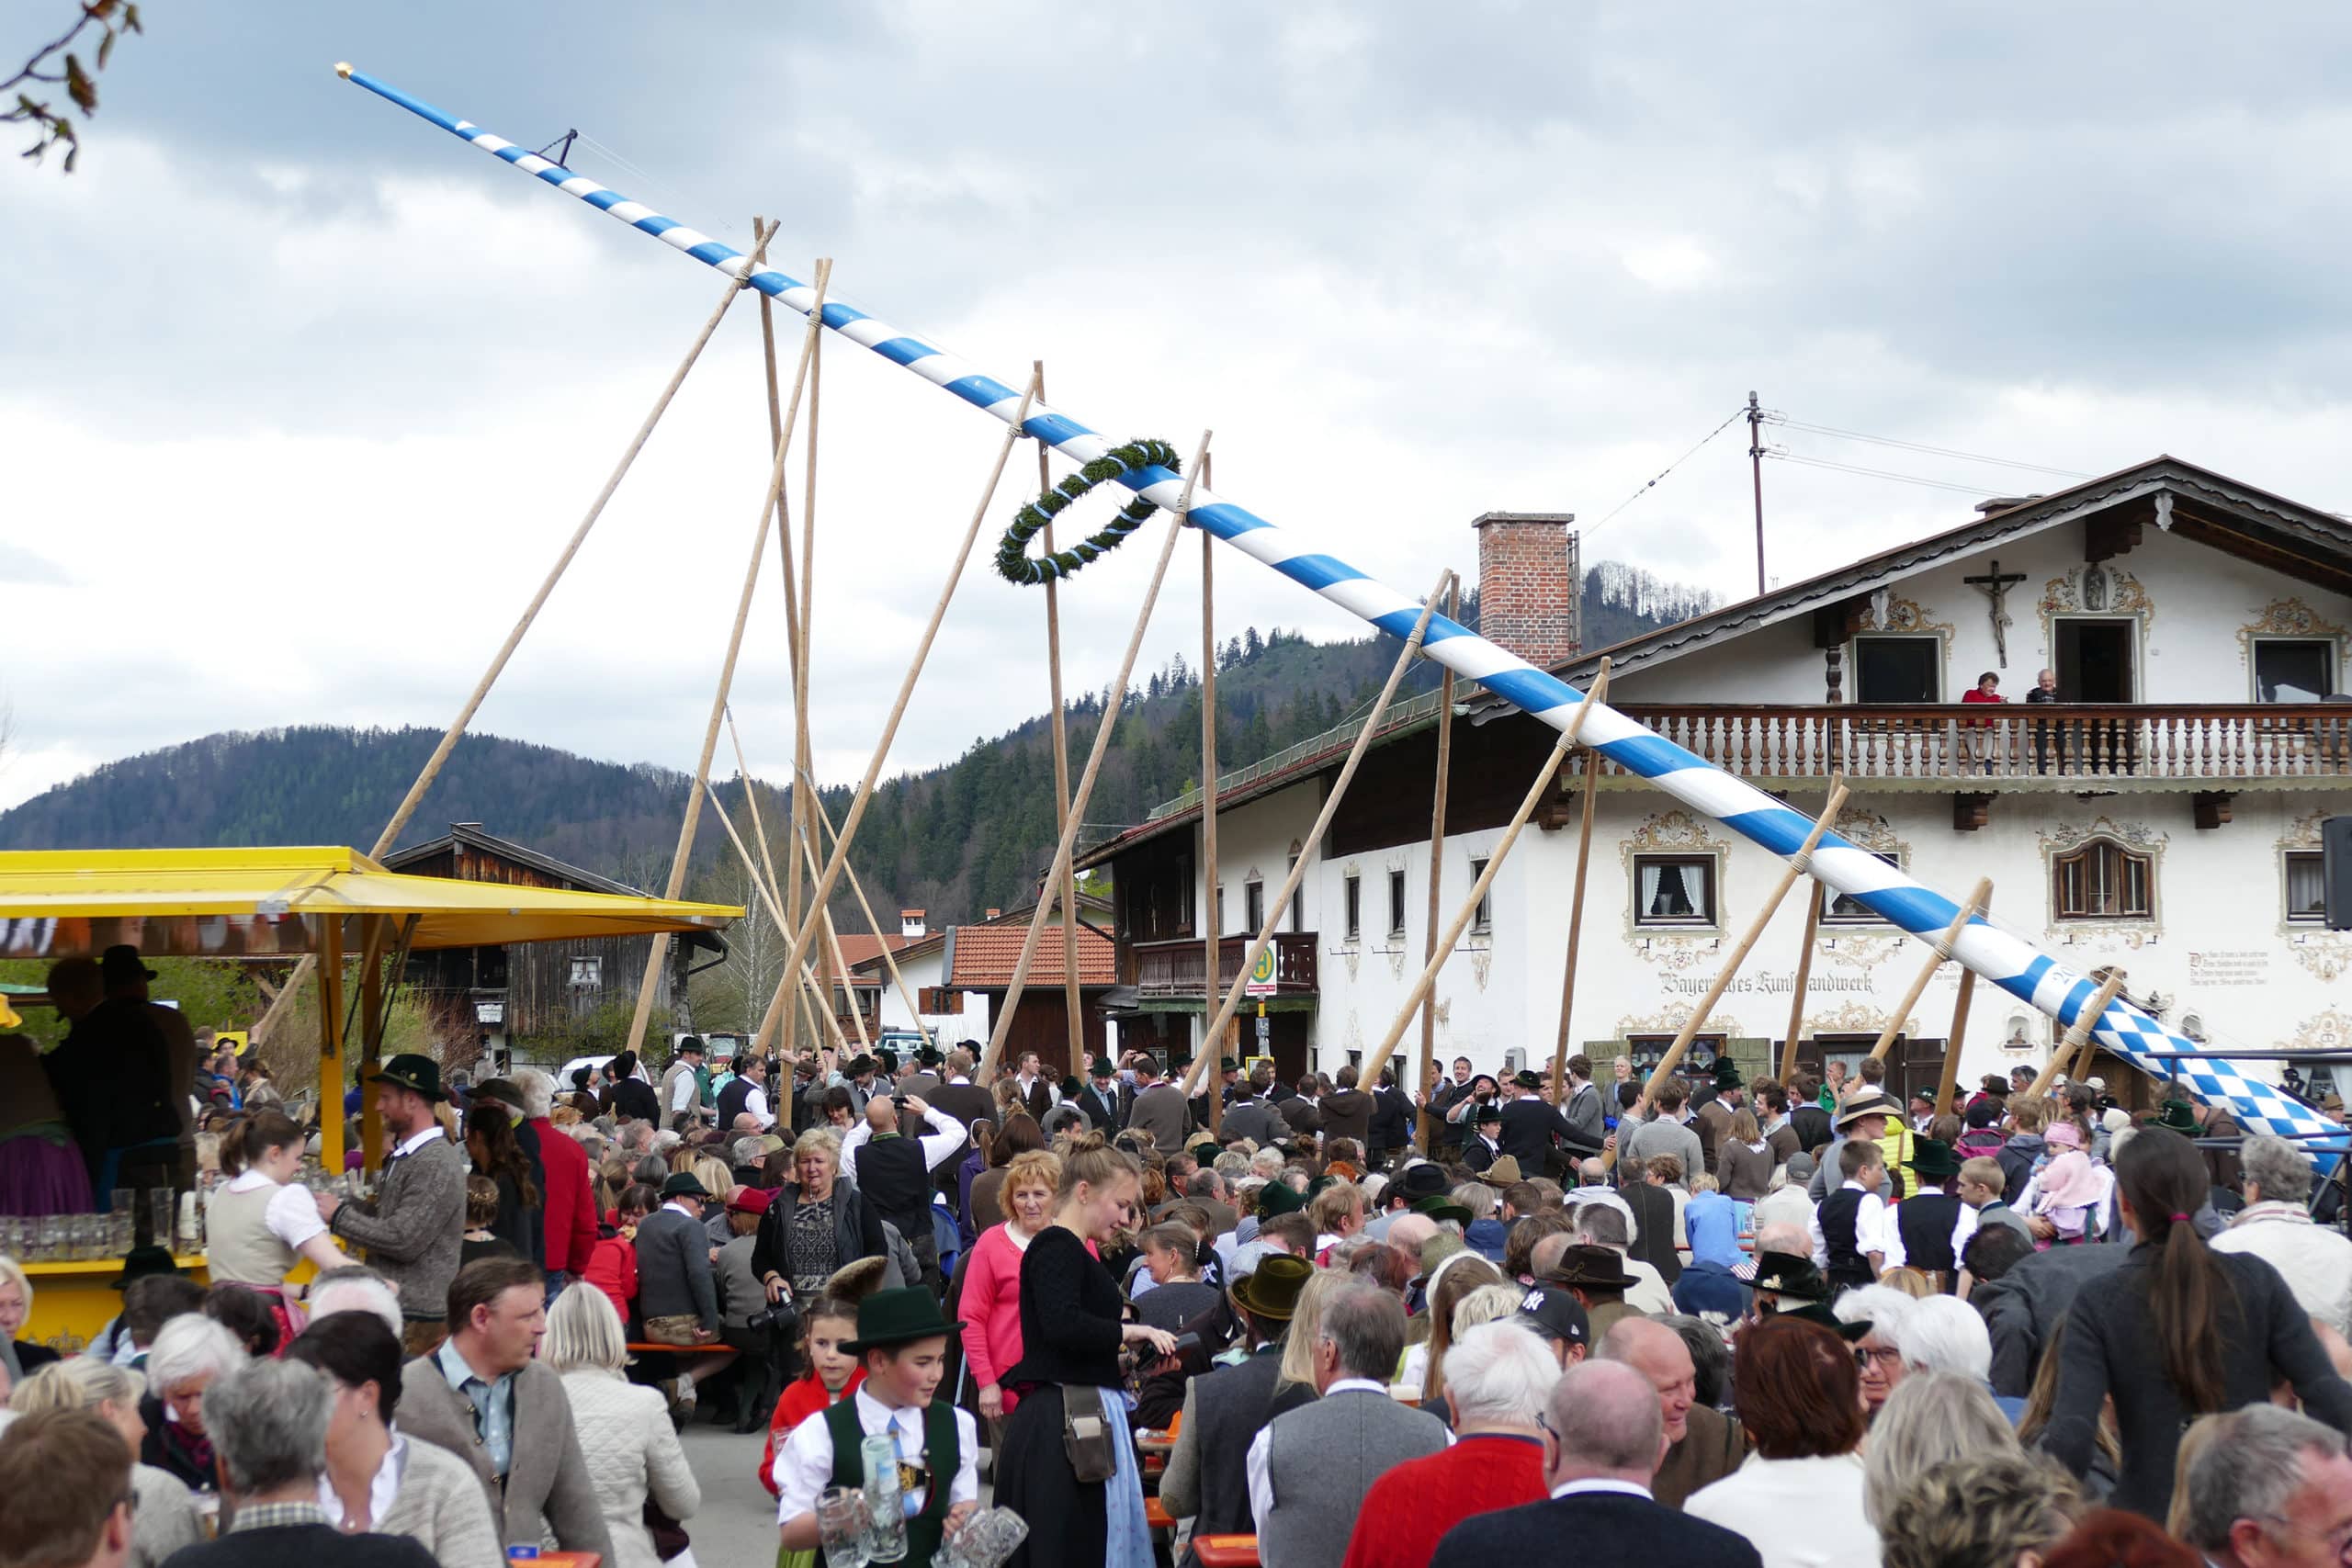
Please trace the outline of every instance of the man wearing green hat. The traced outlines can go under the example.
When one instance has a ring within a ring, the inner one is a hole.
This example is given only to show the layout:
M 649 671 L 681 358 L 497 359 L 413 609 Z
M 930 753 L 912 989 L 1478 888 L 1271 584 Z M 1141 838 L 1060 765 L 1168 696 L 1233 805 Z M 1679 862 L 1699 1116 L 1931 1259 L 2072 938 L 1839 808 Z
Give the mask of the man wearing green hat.
M 814 1550 L 821 1544 L 815 1507 L 818 1495 L 830 1486 L 862 1487 L 865 1483 L 862 1446 L 866 1438 L 888 1436 L 897 1447 L 902 1506 L 906 1510 L 908 1547 L 902 1568 L 926 1568 L 946 1536 L 976 1509 L 978 1495 L 977 1424 L 969 1413 L 933 1399 L 944 1373 L 948 1338 L 965 1325 L 943 1321 L 936 1298 L 921 1286 L 875 1292 L 859 1303 L 856 1337 L 842 1347 L 863 1362 L 865 1379 L 852 1396 L 801 1423 L 779 1448 L 775 1463 L 782 1547 L 786 1552 Z M 1035 1528 L 1051 1528 L 1052 1521 L 1037 1520 Z
M 1246 1465 L 1247 1450 L 1259 1431 L 1278 1416 L 1313 1400 L 1315 1392 L 1306 1383 L 1281 1384 L 1278 1378 L 1284 1337 L 1303 1292 L 1317 1271 L 1308 1259 L 1271 1252 L 1227 1292 L 1245 1327 L 1250 1350 L 1247 1359 L 1188 1381 L 1177 1438 L 1161 1484 L 1160 1500 L 1172 1517 L 1193 1519 L 1193 1536 L 1253 1532 Z M 1188 1551 L 1187 1563 L 1198 1563 Z
M 403 1317 L 405 1351 L 413 1357 L 431 1352 L 445 1336 L 448 1291 L 459 1267 L 466 1203 L 466 1166 L 458 1150 L 444 1137 L 432 1108 L 444 1098 L 438 1063 L 420 1054 L 393 1055 L 371 1079 L 384 1129 L 392 1141 L 377 1200 L 343 1202 L 333 1193 L 317 1194 L 318 1213 L 333 1234 L 367 1248 L 368 1265 L 398 1290 Z
M 1958 1263 L 1951 1242 L 1962 1204 L 1953 1189 L 1962 1168 L 1949 1143 L 1922 1135 L 1916 1140 L 1914 1156 L 1906 1162 L 1916 1179 L 1914 1193 L 1895 1207 L 1894 1215 L 1908 1265 L 1948 1280 L 1956 1275 Z
M 691 1171 L 671 1174 L 661 1187 L 662 1206 L 638 1224 L 634 1243 L 638 1259 L 639 1300 L 646 1340 L 686 1348 L 700 1348 L 717 1340 L 721 1321 L 716 1281 L 711 1266 L 709 1238 L 703 1223 L 704 1205 L 715 1197 Z M 733 1362 L 733 1355 L 696 1355 L 685 1373 L 670 1381 L 665 1390 L 677 1408 L 689 1413 L 695 1407 L 697 1384 Z

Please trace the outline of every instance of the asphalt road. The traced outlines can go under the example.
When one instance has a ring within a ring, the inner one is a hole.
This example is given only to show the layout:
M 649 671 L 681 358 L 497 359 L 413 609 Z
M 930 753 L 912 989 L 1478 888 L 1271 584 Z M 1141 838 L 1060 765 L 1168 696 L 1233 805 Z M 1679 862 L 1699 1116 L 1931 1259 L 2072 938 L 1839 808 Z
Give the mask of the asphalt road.
M 702 1505 L 695 1517 L 685 1522 L 697 1568 L 772 1568 L 777 1551 L 776 1505 L 756 1476 L 765 1434 L 736 1435 L 728 1428 L 696 1423 L 680 1434 L 684 1451 L 702 1488 Z

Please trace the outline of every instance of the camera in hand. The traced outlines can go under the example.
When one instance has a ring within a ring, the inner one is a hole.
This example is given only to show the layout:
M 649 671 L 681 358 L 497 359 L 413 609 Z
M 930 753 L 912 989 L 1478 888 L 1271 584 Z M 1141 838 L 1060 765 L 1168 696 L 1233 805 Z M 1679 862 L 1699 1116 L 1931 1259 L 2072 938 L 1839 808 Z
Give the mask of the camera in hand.
M 797 1323 L 797 1310 L 791 1302 L 787 1301 L 751 1314 L 745 1320 L 747 1329 L 755 1334 L 773 1330 L 780 1334 L 789 1334 Z
M 1200 1350 L 1203 1347 L 1203 1342 L 1198 1332 L 1188 1331 L 1176 1336 L 1170 1355 L 1180 1356 L 1191 1351 Z

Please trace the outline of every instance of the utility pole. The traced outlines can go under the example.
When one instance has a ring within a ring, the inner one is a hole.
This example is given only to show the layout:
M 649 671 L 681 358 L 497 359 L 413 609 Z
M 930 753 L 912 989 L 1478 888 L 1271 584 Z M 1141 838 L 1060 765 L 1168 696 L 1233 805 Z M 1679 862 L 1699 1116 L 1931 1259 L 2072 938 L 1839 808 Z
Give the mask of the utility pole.
M 1761 459 L 1764 453 L 1760 439 L 1761 414 L 1757 393 L 1751 389 L 1747 401 L 1747 419 L 1750 428 L 1750 452 L 1753 483 L 1757 564 L 1757 592 L 1759 597 L 1766 592 L 1766 582 L 1761 480 Z

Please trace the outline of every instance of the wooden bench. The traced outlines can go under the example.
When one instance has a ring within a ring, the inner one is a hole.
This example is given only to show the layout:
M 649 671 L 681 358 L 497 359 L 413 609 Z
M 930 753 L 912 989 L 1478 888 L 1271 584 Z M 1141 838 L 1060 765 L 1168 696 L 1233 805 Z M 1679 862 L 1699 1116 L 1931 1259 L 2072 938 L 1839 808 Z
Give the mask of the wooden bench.
M 1193 1537 L 1190 1545 L 1204 1568 L 1259 1568 L 1258 1539 L 1255 1535 L 1215 1534 Z
M 687 1355 L 733 1353 L 737 1348 L 716 1339 L 706 1344 L 687 1346 L 673 1345 L 661 1342 L 628 1342 L 626 1348 L 630 1355 L 652 1354 Z

